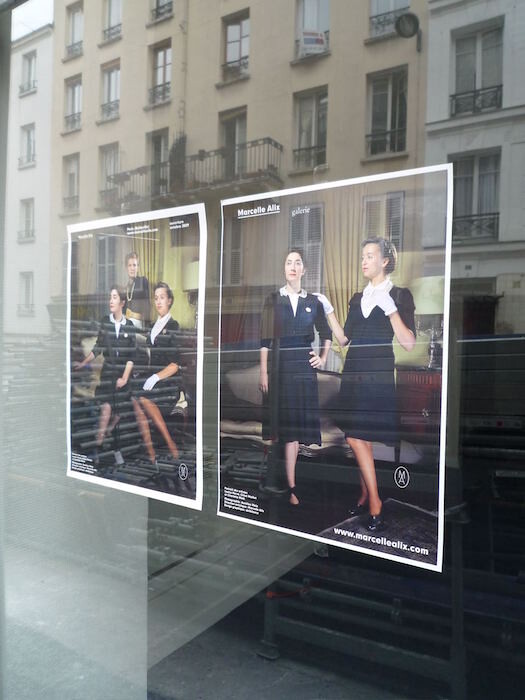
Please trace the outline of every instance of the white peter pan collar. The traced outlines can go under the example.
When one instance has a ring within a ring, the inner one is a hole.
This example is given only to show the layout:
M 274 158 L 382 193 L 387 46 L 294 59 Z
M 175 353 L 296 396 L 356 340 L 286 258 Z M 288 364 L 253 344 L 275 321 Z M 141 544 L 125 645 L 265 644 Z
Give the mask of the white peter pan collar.
M 284 287 L 280 288 L 279 292 L 281 296 L 289 296 L 296 295 L 302 298 L 306 298 L 307 294 L 306 290 L 302 289 L 299 293 L 289 293 L 285 285 Z
M 369 318 L 370 314 L 377 304 L 376 303 L 375 296 L 377 292 L 384 291 L 388 293 L 394 286 L 389 276 L 383 282 L 374 286 L 370 281 L 363 291 L 361 302 L 361 308 L 364 318 Z

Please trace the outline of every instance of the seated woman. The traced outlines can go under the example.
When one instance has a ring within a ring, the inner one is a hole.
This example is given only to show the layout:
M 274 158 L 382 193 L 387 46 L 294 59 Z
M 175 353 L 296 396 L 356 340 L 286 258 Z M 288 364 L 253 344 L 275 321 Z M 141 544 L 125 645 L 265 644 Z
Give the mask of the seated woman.
M 165 282 L 158 282 L 154 290 L 154 303 L 159 316 L 147 336 L 147 345 L 150 351 L 150 375 L 144 382 L 141 391 L 137 391 L 132 399 L 133 406 L 139 428 L 150 462 L 156 464 L 156 455 L 152 440 L 148 418 L 151 419 L 163 438 L 173 459 L 177 460 L 179 456 L 178 449 L 170 434 L 159 406 L 173 404 L 180 394 L 179 381 L 175 377 L 179 369 L 176 333 L 180 326 L 172 317 L 170 312 L 174 297 L 171 289 Z
M 115 286 L 110 289 L 109 306 L 109 315 L 102 318 L 96 342 L 92 350 L 83 361 L 74 363 L 73 368 L 78 371 L 94 360 L 99 354 L 103 354 L 104 359 L 99 382 L 95 391 L 95 398 L 100 406 L 99 424 L 96 439 L 96 448 L 94 458 L 95 467 L 99 465 L 98 448 L 102 445 L 108 431 L 110 432 L 119 420 L 121 412 L 130 399 L 130 391 L 129 380 L 133 367 L 136 353 L 136 339 L 135 328 L 131 321 L 126 318 L 124 314 L 126 295 L 124 290 Z

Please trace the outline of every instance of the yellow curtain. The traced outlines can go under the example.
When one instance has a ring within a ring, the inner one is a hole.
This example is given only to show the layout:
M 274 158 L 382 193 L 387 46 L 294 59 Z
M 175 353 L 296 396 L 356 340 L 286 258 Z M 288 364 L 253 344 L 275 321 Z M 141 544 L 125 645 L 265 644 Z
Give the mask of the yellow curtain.
M 324 192 L 325 204 L 324 250 L 324 286 L 328 297 L 334 306 L 335 314 L 342 326 L 346 319 L 349 298 L 362 286 L 361 271 L 361 242 L 362 238 L 361 223 L 362 189 L 359 185 L 349 188 L 335 188 Z

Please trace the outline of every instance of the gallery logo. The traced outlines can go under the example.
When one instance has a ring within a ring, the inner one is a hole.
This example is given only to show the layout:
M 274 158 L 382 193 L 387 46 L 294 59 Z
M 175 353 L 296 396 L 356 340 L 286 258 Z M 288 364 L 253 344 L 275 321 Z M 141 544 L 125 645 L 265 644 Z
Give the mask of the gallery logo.
M 410 479 L 410 475 L 408 469 L 401 465 L 395 470 L 394 475 L 394 480 L 397 486 L 403 489 L 407 487 L 409 483 Z
M 183 463 L 180 463 L 178 470 L 179 478 L 181 480 L 185 480 L 188 478 L 189 472 L 187 465 Z

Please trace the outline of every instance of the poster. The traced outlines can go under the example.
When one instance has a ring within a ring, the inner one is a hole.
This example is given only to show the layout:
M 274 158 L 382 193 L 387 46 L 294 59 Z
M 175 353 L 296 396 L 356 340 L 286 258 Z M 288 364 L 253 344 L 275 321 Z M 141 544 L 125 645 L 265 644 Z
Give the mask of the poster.
M 442 165 L 241 197 L 222 201 L 222 246 L 219 391 L 219 515 L 307 538 L 311 540 L 436 571 L 442 570 L 451 227 L 452 213 L 452 165 Z
M 68 229 L 69 246 L 67 332 L 68 366 L 67 408 L 68 444 L 67 474 L 72 477 L 200 510 L 202 506 L 202 394 L 204 300 L 206 255 L 206 224 L 204 204 L 198 204 L 70 225 Z

